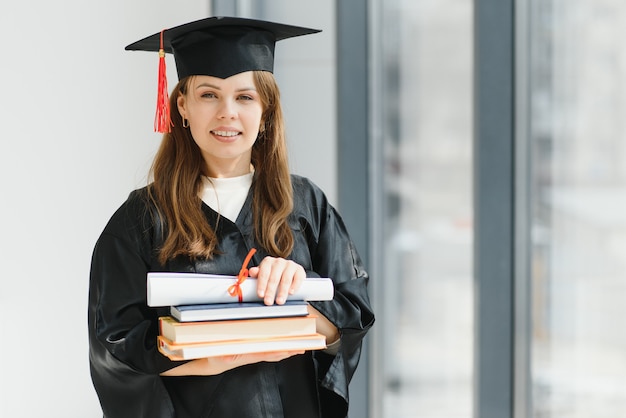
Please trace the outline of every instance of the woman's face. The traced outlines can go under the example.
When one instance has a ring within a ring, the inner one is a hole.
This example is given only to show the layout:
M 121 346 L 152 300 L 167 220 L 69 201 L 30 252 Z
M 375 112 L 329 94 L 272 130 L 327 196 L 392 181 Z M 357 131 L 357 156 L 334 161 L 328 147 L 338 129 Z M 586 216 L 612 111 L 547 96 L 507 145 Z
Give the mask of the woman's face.
M 177 102 L 180 114 L 189 121 L 189 127 L 194 140 L 200 149 L 208 169 L 207 174 L 212 177 L 231 177 L 245 174 L 250 171 L 251 151 L 259 132 L 263 110 L 260 96 L 256 89 L 252 72 L 243 72 L 224 79 L 210 76 L 196 76 L 190 81 L 186 94 L 178 97 Z

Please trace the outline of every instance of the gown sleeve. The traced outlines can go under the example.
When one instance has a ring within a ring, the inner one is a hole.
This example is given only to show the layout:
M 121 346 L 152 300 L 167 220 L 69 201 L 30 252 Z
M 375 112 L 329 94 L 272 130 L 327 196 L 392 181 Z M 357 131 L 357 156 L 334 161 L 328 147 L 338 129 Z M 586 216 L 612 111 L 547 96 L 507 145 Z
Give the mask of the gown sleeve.
M 146 276 L 152 257 L 152 221 L 144 199 L 135 191 L 129 198 L 114 214 L 98 240 L 93 252 L 90 276 L 88 316 L 90 369 L 93 383 L 98 394 L 105 417 L 173 417 L 173 409 L 167 392 L 158 374 L 177 365 L 159 353 L 156 346 L 158 312 L 146 306 Z
M 325 302 L 309 302 L 339 329 L 341 342 L 337 354 L 333 356 L 323 351 L 315 352 L 321 389 L 321 402 L 325 417 L 346 417 L 348 407 L 348 386 L 359 362 L 363 339 L 375 320 L 368 296 L 367 286 L 369 278 L 361 259 L 347 231 L 344 223 L 338 212 L 330 205 L 322 191 L 309 181 L 303 178 L 295 178 L 296 191 L 295 201 L 306 201 L 310 211 L 310 232 L 309 245 L 312 269 L 322 277 L 329 277 L 334 281 L 335 291 L 333 300 Z M 310 201 L 301 198 L 300 194 L 306 194 L 305 189 L 309 190 Z

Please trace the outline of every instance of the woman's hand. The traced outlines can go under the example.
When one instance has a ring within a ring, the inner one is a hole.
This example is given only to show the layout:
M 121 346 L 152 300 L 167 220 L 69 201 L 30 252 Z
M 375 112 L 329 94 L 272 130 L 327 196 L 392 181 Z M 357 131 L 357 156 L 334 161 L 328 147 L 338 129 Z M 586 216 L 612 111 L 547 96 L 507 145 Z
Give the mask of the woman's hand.
M 278 304 L 284 304 L 288 295 L 293 294 L 299 288 L 306 276 L 304 268 L 295 262 L 281 258 L 265 257 L 258 267 L 251 267 L 249 270 L 250 277 L 256 277 L 258 282 L 257 286 L 257 290 L 259 297 L 263 298 L 266 305 L 270 305 L 275 302 Z M 307 307 L 309 313 L 316 316 L 316 322 L 317 332 L 326 336 L 327 344 L 331 344 L 337 341 L 340 337 L 339 330 L 324 316 L 316 309 L 309 305 Z
M 224 372 L 244 365 L 261 362 L 277 362 L 295 355 L 304 354 L 305 350 L 297 351 L 286 351 L 232 355 L 211 357 L 193 360 L 164 372 L 160 375 L 165 376 L 216 375 Z
M 249 364 L 261 362 L 277 362 L 295 355 L 304 354 L 305 350 L 299 350 L 297 351 L 282 351 L 262 353 L 257 353 L 223 356 L 213 357 L 205 359 L 209 364 L 209 369 L 213 371 L 213 374 L 218 374 L 234 368 Z
M 316 331 L 326 337 L 326 341 L 327 345 L 333 344 L 339 340 L 340 336 L 339 331 L 336 326 L 332 323 L 323 315 L 319 311 L 309 304 L 307 307 L 309 314 L 316 317 Z
M 284 304 L 288 296 L 296 292 L 302 283 L 306 276 L 304 268 L 293 261 L 281 258 L 277 258 L 268 256 L 264 258 L 258 266 L 249 268 L 249 276 L 257 279 L 257 292 L 259 297 L 263 299 L 266 305 L 279 304 Z

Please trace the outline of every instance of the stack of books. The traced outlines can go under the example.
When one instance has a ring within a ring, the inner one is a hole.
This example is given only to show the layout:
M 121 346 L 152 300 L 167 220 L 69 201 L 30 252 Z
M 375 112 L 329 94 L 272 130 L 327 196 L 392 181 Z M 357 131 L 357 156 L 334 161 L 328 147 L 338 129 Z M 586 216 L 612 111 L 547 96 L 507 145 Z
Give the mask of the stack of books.
M 283 305 L 266 305 L 256 295 L 256 280 L 249 278 L 242 284 L 242 302 L 228 293 L 228 288 L 236 282 L 237 277 L 191 273 L 148 273 L 148 306 L 170 306 L 170 315 L 159 318 L 160 331 L 158 346 L 160 352 L 173 360 L 187 360 L 214 356 L 279 351 L 315 350 L 326 348 L 325 336 L 316 332 L 316 316 L 308 314 L 307 301 L 332 299 L 333 287 L 331 279 L 305 279 L 300 291 L 294 295 Z

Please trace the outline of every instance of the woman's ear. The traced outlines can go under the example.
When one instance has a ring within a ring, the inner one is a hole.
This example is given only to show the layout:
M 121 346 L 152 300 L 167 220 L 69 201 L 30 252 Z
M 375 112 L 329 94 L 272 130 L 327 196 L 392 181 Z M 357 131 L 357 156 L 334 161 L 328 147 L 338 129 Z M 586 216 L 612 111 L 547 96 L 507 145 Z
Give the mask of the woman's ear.
M 177 107 L 180 114 L 183 118 L 186 118 L 186 112 L 185 108 L 186 104 L 184 95 L 179 93 L 178 97 L 177 98 Z

